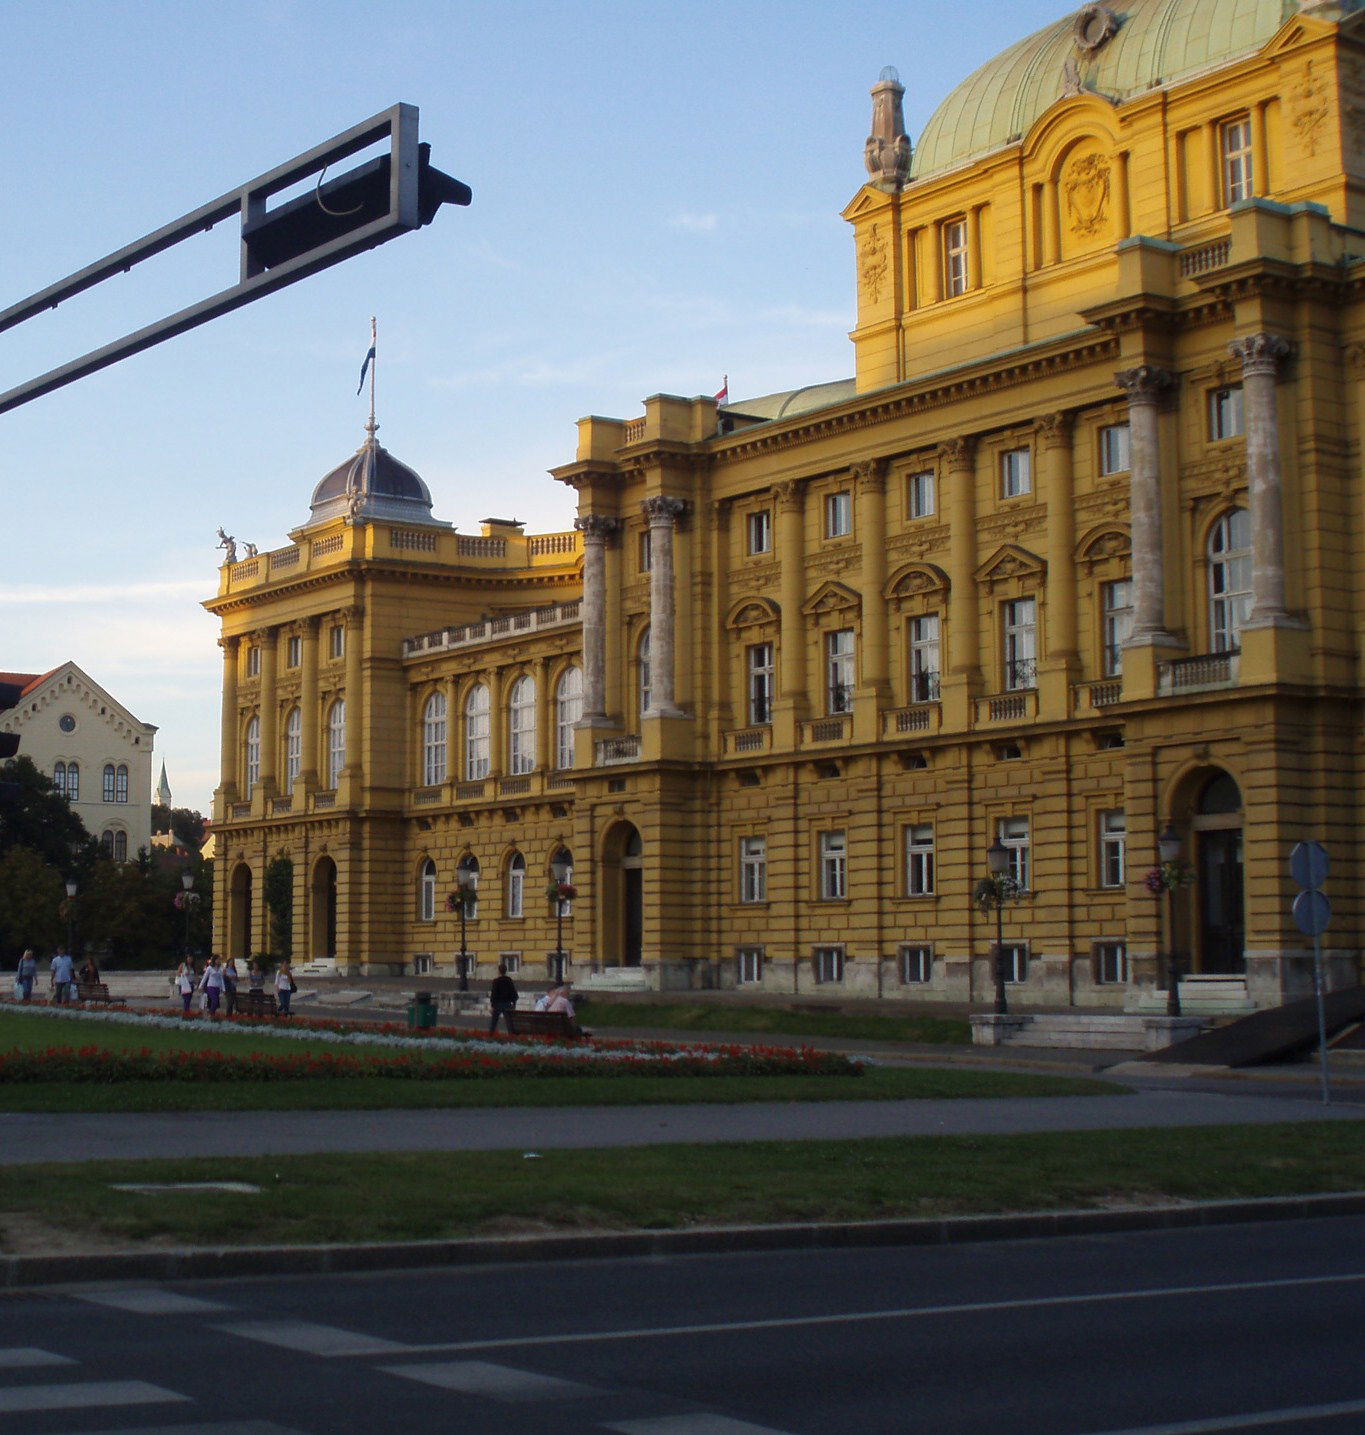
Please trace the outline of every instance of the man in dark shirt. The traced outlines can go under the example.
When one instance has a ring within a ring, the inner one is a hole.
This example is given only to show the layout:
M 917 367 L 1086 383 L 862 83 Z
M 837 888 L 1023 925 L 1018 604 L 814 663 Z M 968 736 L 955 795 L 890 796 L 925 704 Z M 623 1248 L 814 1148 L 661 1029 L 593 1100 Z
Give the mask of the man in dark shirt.
M 490 993 L 491 1015 L 489 1033 L 493 1034 L 496 1030 L 500 1017 L 504 1018 L 506 1027 L 509 1034 L 513 1031 L 510 1014 L 516 1006 L 518 999 L 518 990 L 507 972 L 506 962 L 499 964 L 498 973 L 491 986 Z

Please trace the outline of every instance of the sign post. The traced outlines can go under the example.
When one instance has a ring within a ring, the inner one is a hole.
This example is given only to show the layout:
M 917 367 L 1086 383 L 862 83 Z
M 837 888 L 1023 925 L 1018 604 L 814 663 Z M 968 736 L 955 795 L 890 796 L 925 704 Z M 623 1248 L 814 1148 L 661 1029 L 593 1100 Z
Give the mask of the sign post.
M 1309 841 L 1296 844 L 1290 855 L 1291 875 L 1301 890 L 1293 901 L 1292 916 L 1301 933 L 1312 936 L 1314 944 L 1314 974 L 1318 1024 L 1321 1090 L 1323 1104 L 1330 1104 L 1324 997 L 1324 979 L 1321 948 L 1321 933 L 1329 926 L 1331 914 L 1330 902 L 1320 889 L 1328 876 L 1330 864 L 1326 850 L 1321 844 Z

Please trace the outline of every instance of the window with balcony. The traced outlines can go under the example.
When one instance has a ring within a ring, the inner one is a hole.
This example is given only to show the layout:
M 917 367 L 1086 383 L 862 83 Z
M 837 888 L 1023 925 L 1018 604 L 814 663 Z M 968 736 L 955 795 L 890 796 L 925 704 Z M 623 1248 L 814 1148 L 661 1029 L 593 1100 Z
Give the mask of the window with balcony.
M 764 903 L 767 899 L 766 883 L 767 869 L 766 836 L 747 836 L 740 839 L 740 900 L 744 903 Z
M 910 685 L 909 698 L 911 703 L 918 703 L 938 701 L 940 696 L 940 621 L 938 613 L 911 618 L 908 624 L 908 645 Z
M 1037 629 L 1036 620 L 1036 601 L 1032 597 L 1008 601 L 1003 606 L 1004 670 L 1004 688 L 1008 691 L 1031 689 L 1036 686 Z
M 825 651 L 826 661 L 826 711 L 830 716 L 851 712 L 855 678 L 855 635 L 853 629 L 841 629 L 826 635 Z
M 637 653 L 637 681 L 641 716 L 649 712 L 652 704 L 652 675 L 650 631 L 646 629 L 641 637 Z
M 1101 588 L 1103 672 L 1106 677 L 1117 677 L 1122 674 L 1124 645 L 1131 636 L 1133 617 L 1131 578 L 1103 583 Z
M 300 708 L 296 706 L 291 708 L 285 722 L 285 793 L 292 793 L 301 769 L 302 714 Z
M 933 895 L 935 888 L 935 833 L 933 824 L 916 824 L 905 827 L 905 891 L 907 896 L 916 897 Z
M 1222 516 L 1214 526 L 1208 541 L 1208 557 L 1210 604 L 1210 636 L 1212 651 L 1220 653 L 1240 650 L 1240 633 L 1250 612 L 1252 600 L 1252 568 L 1250 522 L 1248 511 L 1234 508 Z
M 1253 145 L 1250 116 L 1242 116 L 1223 123 L 1219 130 L 1223 207 L 1254 197 Z
M 328 717 L 328 787 L 334 790 L 338 787 L 341 774 L 347 762 L 346 734 L 345 730 L 346 714 L 346 700 L 342 698 L 336 700 L 331 706 Z
M 747 660 L 748 721 L 750 725 L 766 725 L 772 721 L 772 703 L 774 692 L 774 675 L 773 646 L 770 642 L 748 646 Z
M 245 787 L 248 798 L 259 781 L 260 769 L 260 725 L 259 716 L 253 715 L 247 724 L 245 732 Z M 106 766 L 104 773 L 104 801 L 112 801 L 112 780 L 113 770 L 111 766 Z
M 847 856 L 846 833 L 841 830 L 821 832 L 819 842 L 820 896 L 822 900 L 841 900 L 847 897 Z

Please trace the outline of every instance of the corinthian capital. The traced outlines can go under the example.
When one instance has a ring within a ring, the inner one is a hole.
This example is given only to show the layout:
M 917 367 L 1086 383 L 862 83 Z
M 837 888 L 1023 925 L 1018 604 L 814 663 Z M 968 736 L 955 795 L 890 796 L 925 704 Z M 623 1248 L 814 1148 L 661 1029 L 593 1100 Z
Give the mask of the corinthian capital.
M 1281 363 L 1292 351 L 1291 345 L 1281 337 L 1263 331 L 1229 342 L 1228 352 L 1241 362 L 1244 376 L 1276 375 Z
M 643 500 L 641 507 L 651 527 L 662 526 L 671 526 L 685 510 L 687 505 L 684 500 L 658 495 Z
M 874 494 L 884 492 L 885 488 L 887 465 L 885 459 L 873 459 L 858 462 L 851 465 L 851 470 L 860 491 Z
M 968 469 L 974 464 L 977 439 L 969 434 L 948 439 L 940 445 L 940 452 L 949 469 Z
M 596 542 L 605 543 L 620 526 L 618 520 L 609 516 L 594 514 L 585 514 L 574 519 L 574 528 L 583 533 L 585 542 Z
M 1156 404 L 1167 391 L 1177 382 L 1174 372 L 1152 365 L 1141 365 L 1115 374 L 1115 382 L 1126 391 L 1129 404 Z

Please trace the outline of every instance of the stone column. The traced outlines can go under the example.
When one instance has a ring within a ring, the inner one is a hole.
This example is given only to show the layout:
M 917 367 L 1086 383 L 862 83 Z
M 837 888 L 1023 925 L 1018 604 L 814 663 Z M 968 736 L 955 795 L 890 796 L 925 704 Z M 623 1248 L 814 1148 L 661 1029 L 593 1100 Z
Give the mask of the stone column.
M 1130 515 L 1132 542 L 1133 619 L 1132 646 L 1177 646 L 1177 640 L 1166 631 L 1164 603 L 1164 561 L 1158 408 L 1162 397 L 1177 382 L 1174 374 L 1149 364 L 1117 373 L 1114 380 L 1127 392 L 1130 421 Z
M 1047 507 L 1047 575 L 1046 656 L 1054 662 L 1071 663 L 1078 659 L 1075 566 L 1075 534 L 1073 436 L 1074 416 L 1068 412 L 1057 412 L 1044 418 L 1039 427 L 1041 458 L 1041 486 Z
M 220 638 L 219 644 L 223 651 L 223 673 L 220 741 L 220 779 L 219 790 L 225 802 L 232 802 L 237 798 L 239 721 L 238 704 L 238 666 L 240 659 L 240 640 L 236 638 Z
M 886 537 L 886 465 L 883 459 L 854 464 L 861 553 L 862 623 L 861 686 L 883 701 L 889 693 L 889 660 L 887 610 L 883 593 L 887 572 Z
M 363 610 L 356 607 L 345 611 L 345 697 L 344 722 L 346 747 L 344 771 L 353 778 L 351 802 L 357 801 L 359 781 L 363 772 L 362 738 L 363 690 Z
M 802 610 L 805 594 L 804 549 L 804 481 L 788 480 L 776 485 L 777 507 L 777 548 L 780 561 L 780 642 L 779 701 L 786 707 L 790 722 L 799 721 L 807 712 L 809 700 L 807 688 L 805 626 Z M 795 739 L 790 732 L 785 741 L 790 742 Z
M 267 627 L 252 634 L 260 652 L 260 787 L 266 796 L 273 796 L 277 790 L 278 752 L 278 714 L 277 683 L 278 631 Z
M 645 717 L 678 716 L 682 714 L 675 702 L 675 616 L 676 608 L 673 541 L 675 523 L 686 507 L 683 500 L 656 495 L 644 501 L 642 507 L 649 524 L 651 539 L 650 616 L 651 706 Z
M 941 452 L 946 481 L 946 505 L 949 521 L 949 562 L 951 586 L 948 612 L 947 652 L 952 659 L 947 672 L 970 687 L 980 681 L 979 624 L 979 604 L 975 577 L 978 564 L 976 520 L 976 440 L 972 437 L 960 437 L 943 445 Z
M 321 716 L 319 698 L 319 621 L 315 616 L 303 620 L 301 639 L 301 699 L 300 703 L 301 737 L 300 770 L 298 784 L 307 793 L 319 787 L 318 757 Z
M 583 533 L 584 549 L 583 589 L 581 604 L 584 687 L 584 711 L 581 725 L 588 727 L 606 725 L 606 547 L 609 539 L 619 526 L 617 519 L 588 513 L 575 519 L 575 528 Z
M 1285 595 L 1283 502 L 1275 380 L 1280 363 L 1290 353 L 1289 343 L 1274 335 L 1262 332 L 1229 343 L 1229 352 L 1242 363 L 1246 433 L 1246 454 L 1252 546 L 1252 578 L 1253 600 L 1247 627 L 1285 626 L 1288 617 Z

